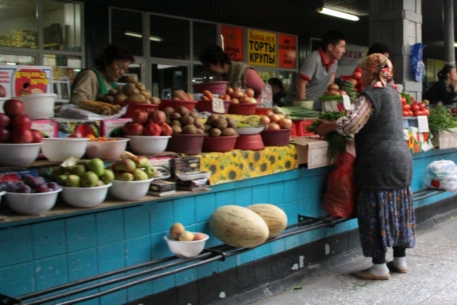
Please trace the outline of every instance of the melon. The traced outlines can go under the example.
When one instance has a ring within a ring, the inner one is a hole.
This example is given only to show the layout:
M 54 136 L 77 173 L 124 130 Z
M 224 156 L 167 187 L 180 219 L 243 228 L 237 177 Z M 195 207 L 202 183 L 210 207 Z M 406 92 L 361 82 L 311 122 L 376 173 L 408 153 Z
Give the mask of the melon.
M 251 210 L 256 213 L 264 220 L 267 225 L 269 229 L 269 234 L 268 238 L 272 238 L 277 236 L 281 234 L 285 229 L 288 221 L 287 216 L 283 210 L 276 206 L 271 204 L 254 204 L 247 207 L 247 209 Z
M 233 205 L 228 205 L 217 208 L 211 215 L 209 221 L 209 226 L 211 231 L 218 239 L 227 244 L 234 247 L 251 248 L 255 247 L 265 242 L 269 234 L 269 230 L 267 225 L 263 219 L 256 213 L 244 207 Z

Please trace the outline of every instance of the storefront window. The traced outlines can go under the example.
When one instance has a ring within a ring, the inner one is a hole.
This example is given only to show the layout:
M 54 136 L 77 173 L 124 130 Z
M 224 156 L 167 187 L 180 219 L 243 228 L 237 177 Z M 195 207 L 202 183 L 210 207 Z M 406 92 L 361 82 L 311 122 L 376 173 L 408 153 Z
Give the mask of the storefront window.
M 193 56 L 195 61 L 198 61 L 201 51 L 209 45 L 213 45 L 217 43 L 217 29 L 215 24 L 206 23 L 200 22 L 193 22 Z
M 143 56 L 142 31 L 142 14 L 138 12 L 134 12 L 123 10 L 115 9 L 111 9 L 111 41 L 120 45 L 122 45 L 128 48 L 129 52 L 135 56 Z
M 173 92 L 176 90 L 181 89 L 187 92 L 188 90 L 188 66 L 169 65 L 157 64 L 152 64 L 152 94 L 163 99 L 172 99 Z
M 37 49 L 38 47 L 37 18 L 37 14 L 36 1 L 28 0 L 17 0 L 13 1 L 7 0 L 0 0 L 0 46 Z
M 205 69 L 203 65 L 199 64 L 194 64 L 193 67 L 193 77 L 192 82 L 193 84 L 197 84 L 202 82 L 209 81 L 212 79 L 212 75 Z
M 58 96 L 58 101 L 68 101 L 70 97 L 70 87 L 76 75 L 82 68 L 82 62 L 81 57 L 75 56 L 60 55 L 48 54 L 44 54 L 43 59 L 43 66 L 52 66 L 53 76 L 53 81 L 54 91 Z
M 36 58 L 35 56 L 23 55 L 18 55 L 0 54 L 0 65 L 36 65 Z
M 81 51 L 81 40 L 82 36 L 81 29 L 81 5 L 51 0 L 43 0 L 43 45 L 44 49 L 53 50 L 58 50 Z
M 186 20 L 166 17 L 154 15 L 150 15 L 150 52 L 152 57 L 153 57 L 188 60 L 190 59 L 190 21 Z

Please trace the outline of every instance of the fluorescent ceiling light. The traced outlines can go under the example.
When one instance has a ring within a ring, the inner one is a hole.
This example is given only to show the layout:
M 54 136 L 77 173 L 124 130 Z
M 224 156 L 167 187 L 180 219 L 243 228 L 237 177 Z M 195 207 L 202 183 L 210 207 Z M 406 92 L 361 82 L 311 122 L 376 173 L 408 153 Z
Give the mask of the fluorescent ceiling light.
M 124 34 L 128 36 L 136 37 L 138 38 L 142 38 L 142 34 L 134 32 L 126 31 Z M 149 40 L 150 39 L 152 41 L 161 42 L 162 40 L 162 38 L 157 36 L 150 36 Z
M 353 21 L 357 21 L 360 19 L 357 16 L 341 12 L 330 9 L 325 8 L 321 7 L 323 8 L 319 8 L 316 10 L 320 13 L 328 15 L 345 19 Z

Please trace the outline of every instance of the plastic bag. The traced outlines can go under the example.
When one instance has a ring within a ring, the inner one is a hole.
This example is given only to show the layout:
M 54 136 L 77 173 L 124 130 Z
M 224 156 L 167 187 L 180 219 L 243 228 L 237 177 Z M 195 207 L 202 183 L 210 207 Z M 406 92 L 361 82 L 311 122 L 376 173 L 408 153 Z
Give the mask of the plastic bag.
M 446 190 L 452 192 L 457 192 L 457 165 L 452 161 L 448 160 L 432 161 L 427 167 L 426 171 L 426 175 L 424 178 L 424 186 L 427 187 L 438 188 Z
M 356 188 L 354 183 L 353 172 L 355 157 L 347 151 L 338 155 L 335 160 L 336 168 L 333 172 L 330 173 L 327 179 L 327 188 L 323 200 L 323 206 L 325 211 L 332 217 L 350 218 L 355 216 L 356 204 Z
M 424 48 L 422 43 L 417 43 L 412 46 L 411 60 L 414 76 L 415 81 L 417 82 L 421 82 L 422 78 L 423 70 L 424 72 L 425 65 L 422 60 L 423 56 L 423 48 Z

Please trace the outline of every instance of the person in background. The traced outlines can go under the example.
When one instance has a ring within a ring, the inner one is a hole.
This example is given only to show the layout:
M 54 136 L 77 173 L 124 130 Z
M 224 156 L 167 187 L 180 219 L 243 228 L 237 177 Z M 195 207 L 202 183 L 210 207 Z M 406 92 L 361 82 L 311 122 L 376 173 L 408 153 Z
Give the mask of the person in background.
M 81 100 L 95 100 L 98 93 L 107 94 L 110 89 L 117 87 L 116 81 L 118 81 L 128 70 L 130 64 L 134 62 L 134 58 L 126 48 L 115 44 L 111 44 L 102 51 L 95 59 L 95 68 L 89 69 L 85 69 L 78 73 L 72 85 L 71 100 L 70 98 L 71 103 L 78 105 Z
M 270 78 L 267 83 L 271 86 L 273 95 L 273 106 L 277 106 L 281 107 L 285 105 L 284 101 L 286 93 L 283 89 L 283 84 L 281 80 L 277 78 Z
M 390 54 L 390 51 L 388 47 L 384 44 L 380 42 L 376 42 L 371 45 L 367 51 L 367 56 L 375 53 L 379 53 L 382 54 L 388 58 L 389 58 Z M 355 72 L 361 71 L 361 65 L 358 65 L 354 71 Z
M 412 248 L 415 244 L 415 216 L 412 193 L 410 187 L 412 176 L 412 157 L 403 137 L 403 121 L 400 97 L 391 81 L 392 64 L 384 55 L 376 53 L 366 57 L 362 63 L 362 78 L 365 89 L 358 97 L 355 103 L 355 109 L 336 121 L 332 122 L 322 120 L 317 132 L 320 136 L 324 136 L 331 131 L 336 131 L 342 134 L 355 134 L 355 140 L 356 158 L 354 168 L 354 179 L 357 190 L 357 214 L 361 244 L 364 256 L 372 258 L 373 266 L 367 269 L 353 274 L 358 278 L 366 280 L 387 280 L 390 276 L 390 271 L 400 273 L 407 273 L 406 256 L 406 248 Z M 394 260 L 386 263 L 386 253 L 388 247 L 393 247 Z M 383 160 L 375 163 L 374 160 Z
M 435 105 L 441 104 L 448 105 L 452 105 L 457 95 L 457 75 L 456 68 L 449 65 L 445 65 L 437 74 L 439 80 L 430 87 L 423 96 L 423 100 L 428 100 L 430 104 Z
M 201 53 L 199 59 L 202 64 L 211 74 L 215 75 L 214 81 L 228 81 L 228 86 L 233 88 L 238 87 L 245 88 L 250 88 L 254 90 L 254 97 L 260 102 L 262 90 L 265 84 L 254 68 L 244 63 L 231 61 L 227 53 L 225 53 L 221 47 L 217 45 L 212 45 L 204 49 Z
M 313 52 L 304 60 L 303 64 L 298 72 L 298 76 L 294 84 L 291 85 L 287 93 L 285 101 L 286 105 L 293 105 L 294 101 L 314 100 L 314 110 L 321 110 L 321 105 L 318 99 L 325 92 L 328 85 L 334 82 L 338 61 L 345 52 L 346 43 L 344 35 L 337 31 L 330 31 L 325 33 L 321 41 L 319 49 Z

